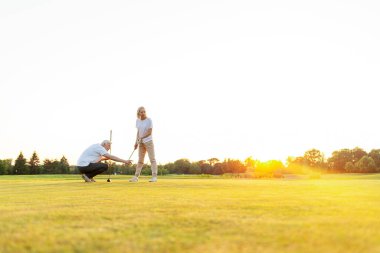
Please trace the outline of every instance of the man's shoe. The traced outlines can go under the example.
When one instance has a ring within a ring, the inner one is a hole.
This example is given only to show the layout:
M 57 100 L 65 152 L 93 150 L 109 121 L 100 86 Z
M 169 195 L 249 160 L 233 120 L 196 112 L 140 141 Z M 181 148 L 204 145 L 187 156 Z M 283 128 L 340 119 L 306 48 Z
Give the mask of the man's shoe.
M 157 182 L 157 176 L 153 176 L 149 181 L 150 182 Z
M 130 182 L 138 182 L 138 177 L 135 176 L 128 181 Z
M 92 178 L 90 178 L 91 182 L 97 182 Z
M 82 174 L 82 178 L 83 178 L 85 182 L 92 182 L 90 178 L 87 178 L 89 177 L 85 174 Z

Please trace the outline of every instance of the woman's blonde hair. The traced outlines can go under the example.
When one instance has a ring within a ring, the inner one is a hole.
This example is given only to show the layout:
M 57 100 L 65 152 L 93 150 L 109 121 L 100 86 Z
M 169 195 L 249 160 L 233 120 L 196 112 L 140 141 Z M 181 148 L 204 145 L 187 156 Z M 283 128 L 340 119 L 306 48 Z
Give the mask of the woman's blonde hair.
M 140 111 L 140 110 L 144 109 L 144 110 L 146 109 L 142 106 L 140 106 L 137 110 L 137 118 L 140 119 L 139 115 Z

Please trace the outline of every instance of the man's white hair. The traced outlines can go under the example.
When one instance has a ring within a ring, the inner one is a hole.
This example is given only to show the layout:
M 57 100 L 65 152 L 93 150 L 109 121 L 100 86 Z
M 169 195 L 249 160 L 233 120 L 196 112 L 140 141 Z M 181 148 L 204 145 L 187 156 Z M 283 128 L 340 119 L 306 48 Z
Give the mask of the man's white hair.
M 103 140 L 101 144 L 103 146 L 107 144 L 111 144 L 112 143 L 108 140 Z

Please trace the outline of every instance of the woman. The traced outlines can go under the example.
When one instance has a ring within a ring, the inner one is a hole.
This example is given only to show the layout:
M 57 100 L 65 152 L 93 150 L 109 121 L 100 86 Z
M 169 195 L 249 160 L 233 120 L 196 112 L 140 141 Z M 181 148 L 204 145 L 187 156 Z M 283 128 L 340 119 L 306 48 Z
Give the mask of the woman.
M 150 160 L 152 173 L 152 177 L 148 182 L 157 182 L 157 164 L 155 158 L 155 154 L 153 141 L 152 136 L 152 129 L 153 127 L 152 120 L 146 116 L 146 111 L 144 107 L 139 107 L 137 111 L 137 115 L 136 126 L 137 130 L 136 141 L 134 147 L 135 149 L 139 148 L 139 158 L 134 177 L 128 181 L 133 182 L 137 182 L 144 164 L 145 155 L 147 152 Z

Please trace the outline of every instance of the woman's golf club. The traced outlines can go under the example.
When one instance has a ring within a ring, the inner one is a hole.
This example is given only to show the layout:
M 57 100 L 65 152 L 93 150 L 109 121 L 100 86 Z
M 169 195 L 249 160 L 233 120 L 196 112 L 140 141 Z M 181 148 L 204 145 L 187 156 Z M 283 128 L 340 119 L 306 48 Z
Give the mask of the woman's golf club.
M 133 154 L 136 149 L 134 149 L 128 159 L 129 160 L 130 160 Z
M 108 160 L 109 172 L 109 176 L 107 180 L 107 182 L 111 182 L 111 178 L 110 180 L 111 174 L 111 167 L 112 163 L 109 161 Z M 110 131 L 110 140 L 109 140 L 111 143 L 110 149 L 109 152 L 111 154 L 112 140 L 112 128 Z
M 130 155 L 128 159 L 129 160 L 130 160 L 132 156 L 136 149 L 134 149 Z M 109 179 L 108 177 L 107 182 L 111 182 L 110 177 L 111 173 L 109 173 Z

